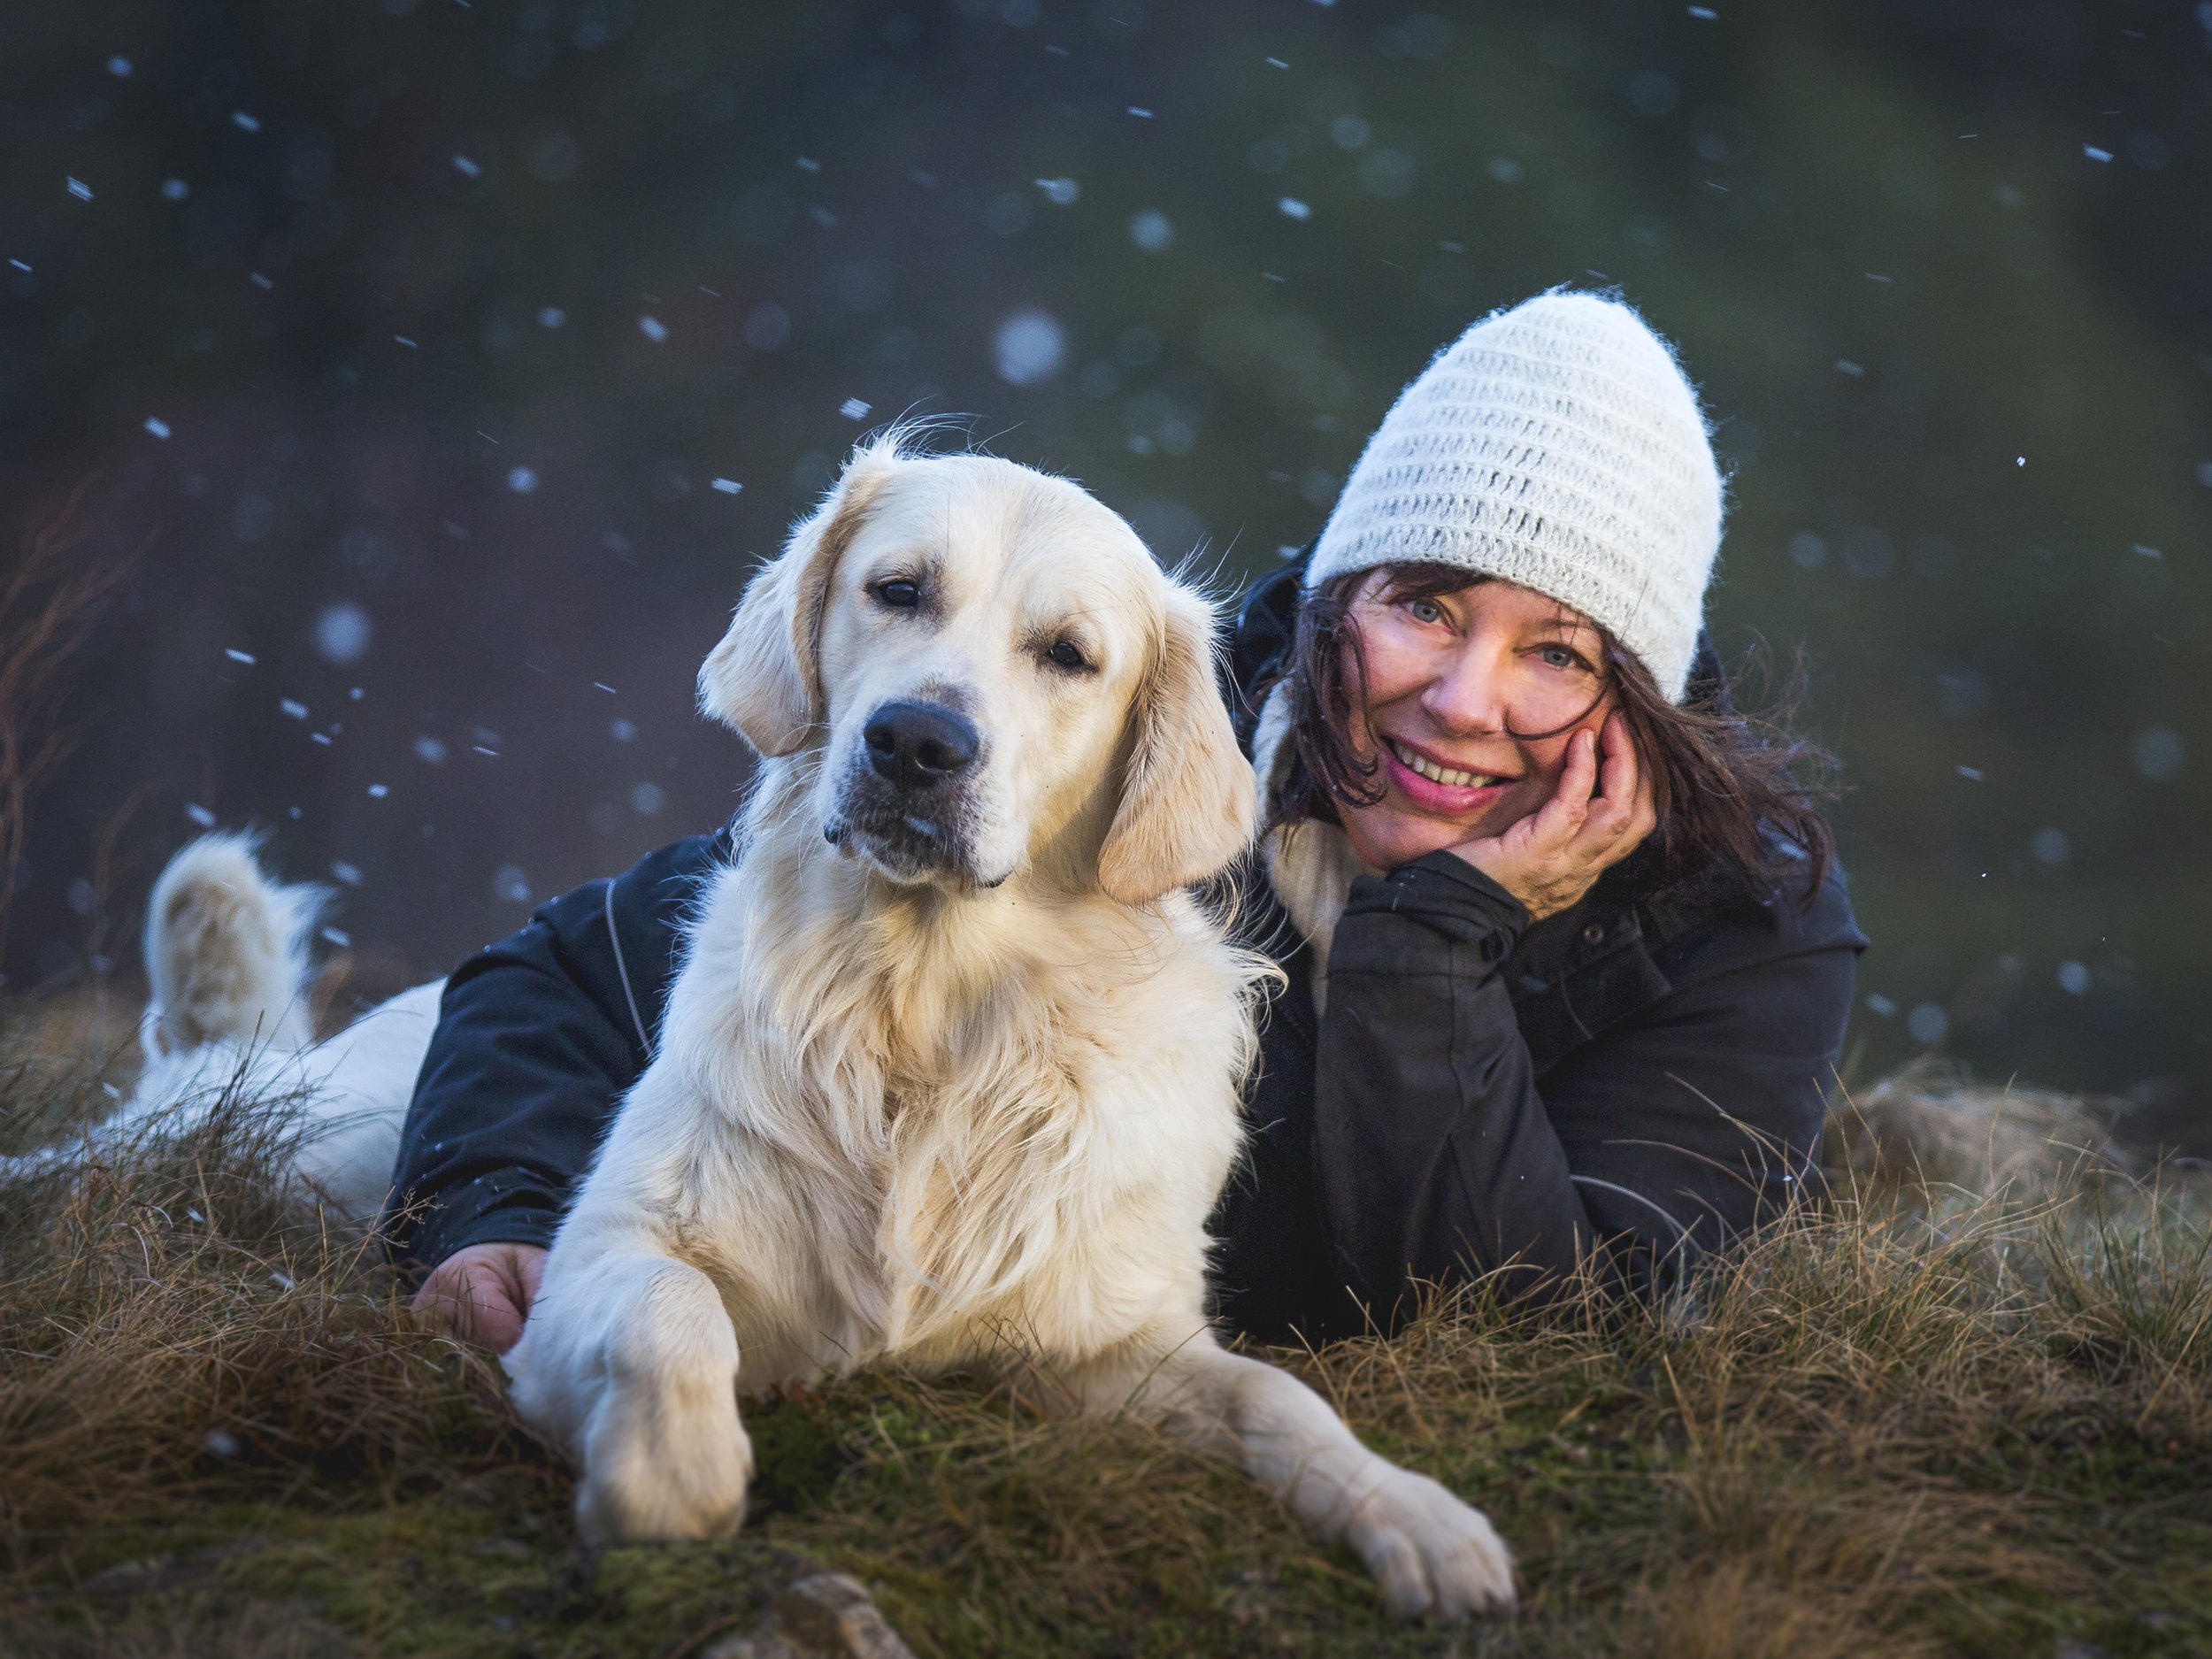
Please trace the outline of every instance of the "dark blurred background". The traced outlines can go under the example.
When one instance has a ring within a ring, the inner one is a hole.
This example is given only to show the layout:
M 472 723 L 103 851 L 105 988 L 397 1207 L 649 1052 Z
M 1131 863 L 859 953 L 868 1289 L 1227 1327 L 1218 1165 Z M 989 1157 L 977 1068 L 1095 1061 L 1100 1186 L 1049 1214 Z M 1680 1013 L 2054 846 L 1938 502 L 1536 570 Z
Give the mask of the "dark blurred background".
M 1679 345 L 1715 415 L 1734 497 L 1711 615 L 1725 648 L 1811 653 L 1810 731 L 1845 761 L 1841 837 L 1870 934 L 1853 1049 L 1859 1077 L 1937 1049 L 1986 1074 L 2132 1095 L 2142 1138 L 2212 1141 L 2212 718 L 2208 512 L 2212 502 L 2212 4 L 1879 3 L 1406 5 L 1364 0 L 968 0 L 799 5 L 687 0 L 24 0 L 0 11 L 0 495 L 8 550 L 85 480 L 73 560 L 127 564 L 65 687 L 80 747 L 36 797 L 4 967 L 13 990 L 132 974 L 137 910 L 161 858 L 201 823 L 263 826 L 280 871 L 334 885 L 331 941 L 370 987 L 437 972 L 551 895 L 726 815 L 746 770 L 740 743 L 692 714 L 692 675 L 744 581 L 861 432 L 902 412 L 961 413 L 1000 453 L 1071 473 L 1129 516 L 1166 560 L 1192 552 L 1240 582 L 1315 533 L 1367 431 L 1432 351 L 1485 311 L 1552 285 L 1617 286 Z

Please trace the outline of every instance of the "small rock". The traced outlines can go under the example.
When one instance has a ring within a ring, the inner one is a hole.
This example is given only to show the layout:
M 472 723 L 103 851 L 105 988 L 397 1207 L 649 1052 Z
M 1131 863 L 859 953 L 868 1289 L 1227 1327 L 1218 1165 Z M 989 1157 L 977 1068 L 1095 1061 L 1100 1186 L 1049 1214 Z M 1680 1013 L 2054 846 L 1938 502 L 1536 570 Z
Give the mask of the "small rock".
M 775 1596 L 774 1617 L 780 1633 L 803 1652 L 819 1655 L 831 1659 L 915 1659 L 911 1651 L 891 1627 L 862 1585 L 846 1574 L 816 1573 L 792 1582 Z
M 2101 1646 L 2069 1637 L 2063 1637 L 2059 1640 L 2054 1651 L 2054 1659 L 2113 1659 L 2109 1650 Z
M 863 1586 L 847 1575 L 810 1570 L 776 1590 L 768 1616 L 756 1632 L 721 1641 L 704 1650 L 700 1659 L 916 1659 L 910 1648 L 894 1631 Z

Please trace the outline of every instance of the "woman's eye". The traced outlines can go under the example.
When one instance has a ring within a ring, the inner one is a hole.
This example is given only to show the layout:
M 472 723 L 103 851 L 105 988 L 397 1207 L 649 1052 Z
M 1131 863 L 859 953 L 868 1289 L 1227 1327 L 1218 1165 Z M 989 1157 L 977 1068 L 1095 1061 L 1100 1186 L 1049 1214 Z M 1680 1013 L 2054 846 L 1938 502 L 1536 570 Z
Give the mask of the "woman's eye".
M 1047 658 L 1055 666 L 1066 671 L 1081 671 L 1089 665 L 1079 649 L 1071 641 L 1062 639 L 1054 643 L 1047 653 Z
M 906 579 L 895 579 L 877 584 L 874 592 L 880 602 L 894 608 L 910 609 L 918 605 L 920 591 L 918 582 Z
M 1406 610 L 1416 620 L 1426 624 L 1439 623 L 1444 619 L 1444 612 L 1441 606 L 1434 600 L 1427 598 L 1416 598 L 1407 602 Z
M 1586 671 L 1587 665 L 1579 655 L 1568 648 L 1557 645 L 1551 645 L 1541 648 L 1540 658 L 1547 665 L 1565 671 Z

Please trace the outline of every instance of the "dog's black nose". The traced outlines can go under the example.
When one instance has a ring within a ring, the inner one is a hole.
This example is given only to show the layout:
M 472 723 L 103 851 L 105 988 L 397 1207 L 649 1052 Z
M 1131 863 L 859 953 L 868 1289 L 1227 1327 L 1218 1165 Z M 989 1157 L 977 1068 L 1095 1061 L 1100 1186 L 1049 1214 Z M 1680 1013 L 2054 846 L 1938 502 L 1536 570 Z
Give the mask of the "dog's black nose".
M 976 729 L 963 717 L 940 705 L 903 700 L 881 704 L 864 726 L 863 735 L 871 764 L 878 774 L 904 788 L 925 788 L 937 785 L 964 771 L 975 759 L 979 741 Z

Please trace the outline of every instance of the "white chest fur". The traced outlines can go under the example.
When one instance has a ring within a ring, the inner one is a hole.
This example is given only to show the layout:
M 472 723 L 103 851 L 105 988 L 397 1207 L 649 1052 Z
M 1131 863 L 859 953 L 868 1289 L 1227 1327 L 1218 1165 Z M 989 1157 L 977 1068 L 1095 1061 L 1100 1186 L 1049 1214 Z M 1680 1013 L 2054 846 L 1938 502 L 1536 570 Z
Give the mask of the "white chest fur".
M 1070 1357 L 1094 1353 L 1166 1315 L 1196 1317 L 1203 1301 L 1204 1225 L 1237 1150 L 1240 1074 L 1252 1047 L 1244 999 L 1256 969 L 1180 895 L 1141 911 L 1094 897 L 1043 902 L 1017 895 L 902 896 L 864 887 L 847 866 L 770 841 L 710 885 L 669 1009 L 661 1054 L 632 1094 L 561 1239 L 565 1256 L 605 1229 L 641 1229 L 714 1281 L 739 1335 L 742 1386 L 758 1386 L 889 1358 L 920 1366 L 963 1363 L 1008 1340 Z

